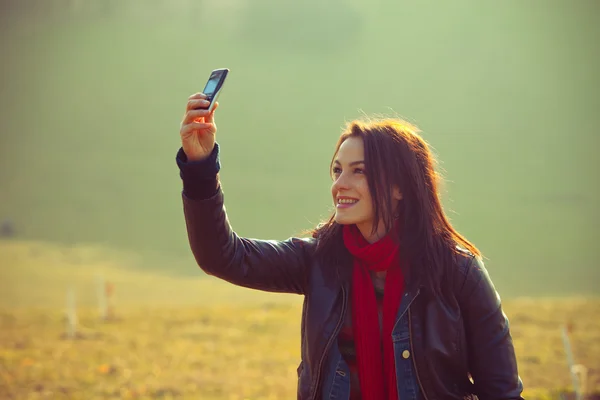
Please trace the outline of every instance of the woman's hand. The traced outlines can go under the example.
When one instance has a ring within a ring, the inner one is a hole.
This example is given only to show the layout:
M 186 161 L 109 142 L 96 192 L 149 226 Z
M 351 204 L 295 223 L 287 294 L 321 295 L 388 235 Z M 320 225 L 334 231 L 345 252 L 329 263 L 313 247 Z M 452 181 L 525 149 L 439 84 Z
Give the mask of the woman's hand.
M 210 103 L 206 98 L 207 96 L 202 93 L 197 93 L 189 97 L 185 114 L 181 123 L 180 132 L 182 147 L 189 161 L 197 161 L 208 157 L 213 150 L 215 143 L 215 137 L 217 129 L 214 119 L 214 113 L 218 106 L 218 101 L 210 113 L 207 109 Z

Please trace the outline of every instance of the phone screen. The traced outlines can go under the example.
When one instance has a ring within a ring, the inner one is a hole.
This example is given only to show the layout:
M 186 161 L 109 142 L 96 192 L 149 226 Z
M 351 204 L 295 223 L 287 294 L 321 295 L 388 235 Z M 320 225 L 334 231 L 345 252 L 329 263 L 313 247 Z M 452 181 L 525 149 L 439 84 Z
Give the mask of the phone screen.
M 220 80 L 221 74 L 219 73 L 215 73 L 210 76 L 210 77 L 203 92 L 208 96 L 211 97 L 214 93 Z
M 214 94 L 214 92 L 217 86 L 217 84 L 219 80 L 218 76 L 211 76 L 211 77 L 207 83 L 205 88 L 204 91 L 205 94 L 210 96 L 210 95 Z

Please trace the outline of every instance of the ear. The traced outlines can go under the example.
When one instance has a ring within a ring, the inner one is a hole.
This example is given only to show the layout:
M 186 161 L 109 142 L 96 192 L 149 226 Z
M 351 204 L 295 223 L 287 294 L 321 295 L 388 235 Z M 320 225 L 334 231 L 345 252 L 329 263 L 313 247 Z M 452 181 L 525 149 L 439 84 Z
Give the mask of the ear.
M 396 186 L 394 186 L 392 192 L 393 198 L 398 201 L 403 199 L 403 195 L 400 191 L 400 189 Z

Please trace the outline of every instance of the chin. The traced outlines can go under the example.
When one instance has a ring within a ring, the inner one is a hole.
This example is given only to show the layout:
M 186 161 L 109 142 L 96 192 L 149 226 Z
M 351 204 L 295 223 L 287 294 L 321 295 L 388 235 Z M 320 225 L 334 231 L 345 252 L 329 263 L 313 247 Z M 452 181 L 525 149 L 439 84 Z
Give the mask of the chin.
M 348 225 L 355 224 L 357 221 L 353 218 L 346 216 L 341 216 L 338 214 L 336 214 L 335 217 L 335 222 L 341 225 Z

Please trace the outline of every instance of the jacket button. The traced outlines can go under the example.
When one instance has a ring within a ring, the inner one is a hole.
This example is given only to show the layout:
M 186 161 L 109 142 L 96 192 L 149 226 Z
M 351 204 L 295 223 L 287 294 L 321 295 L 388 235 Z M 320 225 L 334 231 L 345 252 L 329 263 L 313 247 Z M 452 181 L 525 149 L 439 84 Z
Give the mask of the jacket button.
M 408 359 L 410 356 L 410 352 L 408 350 L 404 350 L 402 353 L 402 357 L 405 359 Z

